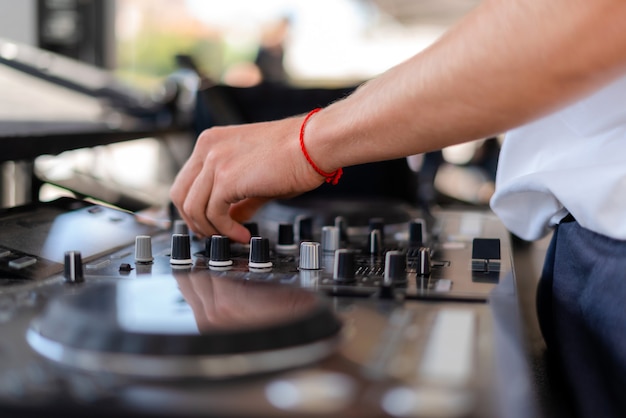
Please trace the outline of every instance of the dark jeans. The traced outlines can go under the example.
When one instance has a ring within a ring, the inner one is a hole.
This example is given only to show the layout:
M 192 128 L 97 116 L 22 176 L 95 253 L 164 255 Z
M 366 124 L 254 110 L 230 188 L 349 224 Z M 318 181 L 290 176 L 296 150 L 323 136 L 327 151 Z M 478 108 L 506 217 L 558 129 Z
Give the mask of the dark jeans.
M 541 329 L 547 344 L 550 361 L 558 362 L 575 402 L 577 411 L 581 417 L 626 417 L 626 242 L 608 238 L 585 229 L 572 219 L 560 223 L 554 234 L 547 255 L 537 294 L 537 307 Z

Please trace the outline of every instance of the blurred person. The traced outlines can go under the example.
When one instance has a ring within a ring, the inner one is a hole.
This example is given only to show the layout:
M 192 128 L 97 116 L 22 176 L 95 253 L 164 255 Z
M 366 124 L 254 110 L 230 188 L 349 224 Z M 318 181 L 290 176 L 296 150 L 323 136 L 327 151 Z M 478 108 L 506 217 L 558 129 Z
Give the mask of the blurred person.
M 254 62 L 259 69 L 262 81 L 273 83 L 288 83 L 288 75 L 285 69 L 284 63 L 285 47 L 285 41 L 289 31 L 290 21 L 289 17 L 284 17 L 266 28 L 262 33 L 259 47 Z
M 340 181 L 342 167 L 424 153 L 451 145 L 507 133 L 499 160 L 492 209 L 514 234 L 529 241 L 554 231 L 536 297 L 541 328 L 552 358 L 562 366 L 581 417 L 626 417 L 626 400 L 621 393 L 626 384 L 626 219 L 626 108 L 622 105 L 626 92 L 626 2 L 619 0 L 531 0 L 525 1 L 485 0 L 430 47 L 359 87 L 353 94 L 320 110 L 277 121 L 208 129 L 199 136 L 195 149 L 172 186 L 171 197 L 184 220 L 198 235 L 224 234 L 241 243 L 251 239 L 248 230 L 240 224 L 269 199 L 294 196 L 313 189 L 326 182 Z

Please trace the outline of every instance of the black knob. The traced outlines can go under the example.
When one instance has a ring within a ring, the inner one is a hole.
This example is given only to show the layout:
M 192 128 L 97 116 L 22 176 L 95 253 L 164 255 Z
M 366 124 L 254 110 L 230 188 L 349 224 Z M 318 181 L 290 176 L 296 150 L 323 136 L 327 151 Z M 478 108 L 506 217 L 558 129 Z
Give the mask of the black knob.
M 232 266 L 233 262 L 231 258 L 230 244 L 230 240 L 227 236 L 217 235 L 213 235 L 210 240 L 209 267 L 222 268 Z
M 244 223 L 243 226 L 247 228 L 250 233 L 251 236 L 259 236 L 259 231 L 258 224 L 255 222 L 247 222 L 249 223 Z
M 81 253 L 78 251 L 67 251 L 64 255 L 64 273 L 65 281 L 69 283 L 79 283 L 84 282 L 82 259 Z
M 369 230 L 372 231 L 376 229 L 383 231 L 384 227 L 384 219 L 380 217 L 369 218 Z
M 266 269 L 270 268 L 274 265 L 270 260 L 270 244 L 268 238 L 258 237 L 252 237 L 250 242 L 249 265 L 250 269 Z
M 350 283 L 355 281 L 356 261 L 355 254 L 352 250 L 346 249 L 340 249 L 335 252 L 333 279 L 339 282 Z
M 406 255 L 399 251 L 390 251 L 386 253 L 385 259 L 384 280 L 384 285 L 399 284 L 403 284 L 407 282 L 406 268 L 407 262 Z
M 187 225 L 184 221 L 179 219 L 174 221 L 173 232 L 173 234 L 184 234 L 189 235 L 189 229 Z
M 297 219 L 298 237 L 299 241 L 313 241 L 313 217 L 303 216 L 298 218 Z
M 171 241 L 171 251 L 170 264 L 175 265 L 189 265 L 194 263 L 191 258 L 190 239 L 189 234 L 173 234 Z
M 276 251 L 283 253 L 292 252 L 296 251 L 299 247 L 295 244 L 294 235 L 294 229 L 292 224 L 280 224 L 278 232 L 278 241 L 276 247 Z
M 419 248 L 424 245 L 425 237 L 425 224 L 423 220 L 419 219 L 416 219 L 409 222 L 409 247 L 414 248 Z
M 211 249 L 212 237 L 208 237 L 210 238 L 205 238 L 205 244 L 204 255 L 208 258 L 210 258 L 211 254 Z
M 344 217 L 340 216 L 336 216 L 334 220 L 334 226 L 338 228 L 339 232 L 339 235 L 340 243 L 345 244 L 347 244 L 349 239 L 347 230 L 348 228 L 347 223 Z

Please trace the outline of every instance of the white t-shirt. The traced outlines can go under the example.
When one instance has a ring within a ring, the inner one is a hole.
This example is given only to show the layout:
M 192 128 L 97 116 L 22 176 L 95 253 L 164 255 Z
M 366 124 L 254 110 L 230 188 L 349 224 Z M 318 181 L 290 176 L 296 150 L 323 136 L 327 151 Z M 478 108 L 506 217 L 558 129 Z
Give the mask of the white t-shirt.
M 491 207 L 511 232 L 527 240 L 534 240 L 542 237 L 569 212 L 583 227 L 612 238 L 626 240 L 626 77 L 622 77 L 594 94 L 558 112 L 512 131 L 507 134 L 501 151 L 496 179 L 496 190 L 491 200 Z

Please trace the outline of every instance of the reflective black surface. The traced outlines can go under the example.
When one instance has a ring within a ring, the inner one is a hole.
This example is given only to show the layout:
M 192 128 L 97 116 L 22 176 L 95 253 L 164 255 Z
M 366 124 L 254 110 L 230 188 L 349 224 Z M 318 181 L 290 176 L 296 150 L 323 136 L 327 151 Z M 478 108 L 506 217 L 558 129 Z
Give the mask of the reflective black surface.
M 221 355 L 277 349 L 305 344 L 332 337 L 339 332 L 341 325 L 318 295 L 301 289 L 269 283 L 255 282 L 208 274 L 177 273 L 174 277 L 152 277 L 148 279 L 101 283 L 54 300 L 33 324 L 32 329 L 42 337 L 68 348 L 111 353 L 127 353 L 153 355 Z

